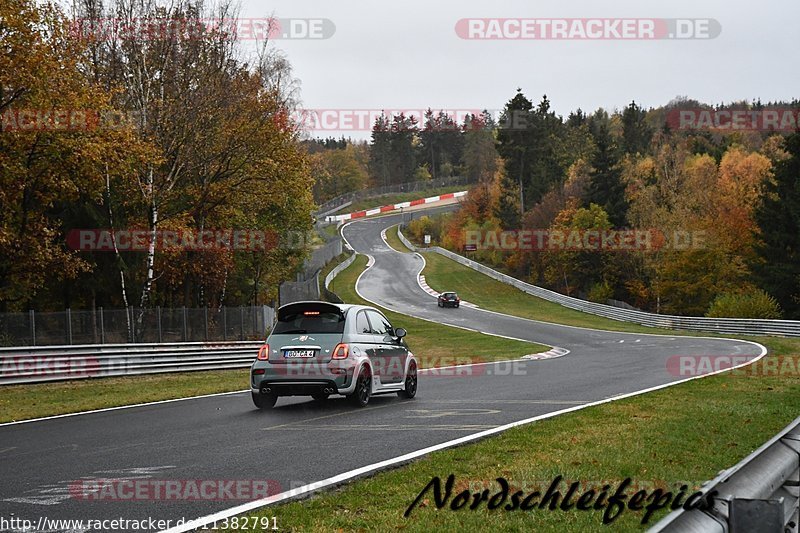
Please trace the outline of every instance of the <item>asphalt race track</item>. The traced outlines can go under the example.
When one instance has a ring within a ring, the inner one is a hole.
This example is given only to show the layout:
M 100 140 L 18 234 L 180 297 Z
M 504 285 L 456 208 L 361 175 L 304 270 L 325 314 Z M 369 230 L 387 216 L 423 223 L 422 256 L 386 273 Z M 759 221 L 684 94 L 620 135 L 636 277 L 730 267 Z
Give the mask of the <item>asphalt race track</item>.
M 321 404 L 299 398 L 281 398 L 273 411 L 261 412 L 254 408 L 247 393 L 222 395 L 11 425 L 0 426 L 0 516 L 30 519 L 35 526 L 41 517 L 52 519 L 132 519 L 191 520 L 245 503 L 234 499 L 153 500 L 85 499 L 76 496 L 75 485 L 98 479 L 183 480 L 269 480 L 271 492 L 285 491 L 319 480 L 508 423 L 681 380 L 667 370 L 667 359 L 674 355 L 761 355 L 761 346 L 742 341 L 616 333 L 559 326 L 496 314 L 473 308 L 439 309 L 434 298 L 419 288 L 415 277 L 423 262 L 416 254 L 399 254 L 386 246 L 380 236 L 381 231 L 399 221 L 399 215 L 354 222 L 344 228 L 345 237 L 358 252 L 373 256 L 375 264 L 361 277 L 357 288 L 364 297 L 390 309 L 445 324 L 557 346 L 571 351 L 565 357 L 474 367 L 470 372 L 444 376 L 421 376 L 418 398 L 407 402 L 393 396 L 374 397 L 366 409 L 354 409 L 341 398 Z M 420 487 L 408 487 L 410 504 Z M 413 351 L 414 331 L 410 330 L 407 337 Z M 465 357 L 469 357 L 469 346 L 463 347 Z

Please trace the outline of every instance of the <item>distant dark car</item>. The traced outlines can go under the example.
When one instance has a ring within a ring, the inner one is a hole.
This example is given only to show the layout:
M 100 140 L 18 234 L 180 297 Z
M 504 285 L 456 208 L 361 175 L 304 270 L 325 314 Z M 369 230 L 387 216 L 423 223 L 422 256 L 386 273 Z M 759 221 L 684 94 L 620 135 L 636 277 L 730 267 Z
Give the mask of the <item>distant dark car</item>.
M 438 297 L 438 307 L 453 307 L 458 308 L 461 301 L 456 292 L 443 292 Z

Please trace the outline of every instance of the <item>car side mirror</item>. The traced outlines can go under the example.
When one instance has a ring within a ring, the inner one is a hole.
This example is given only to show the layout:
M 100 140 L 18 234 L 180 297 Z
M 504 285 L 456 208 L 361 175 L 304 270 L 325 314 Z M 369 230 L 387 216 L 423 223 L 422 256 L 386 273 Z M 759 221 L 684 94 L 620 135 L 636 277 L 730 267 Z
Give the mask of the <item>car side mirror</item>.
M 404 337 L 407 335 L 407 331 L 403 328 L 396 328 L 395 331 L 395 336 L 399 339 Z

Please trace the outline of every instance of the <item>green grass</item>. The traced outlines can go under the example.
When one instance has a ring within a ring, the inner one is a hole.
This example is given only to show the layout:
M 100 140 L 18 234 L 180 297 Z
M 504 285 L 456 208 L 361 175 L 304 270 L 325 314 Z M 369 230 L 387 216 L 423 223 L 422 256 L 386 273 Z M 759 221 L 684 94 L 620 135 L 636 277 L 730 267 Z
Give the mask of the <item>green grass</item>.
M 690 332 L 648 327 L 632 323 L 614 320 L 570 309 L 560 305 L 528 294 L 510 285 L 503 283 L 467 267 L 435 252 L 425 252 L 424 256 L 427 264 L 423 272 L 430 287 L 437 291 L 456 290 L 462 299 L 475 304 L 482 308 L 531 319 L 567 325 L 626 332 L 676 335 L 686 335 Z
M 556 474 L 568 481 L 581 481 L 581 493 L 588 485 L 617 484 L 628 476 L 651 492 L 655 486 L 677 491 L 682 482 L 689 482 L 691 491 L 726 467 L 732 466 L 788 424 L 800 411 L 800 376 L 751 377 L 745 373 L 729 373 L 669 387 L 663 390 L 586 409 L 514 429 L 471 445 L 438 452 L 404 466 L 308 499 L 261 510 L 260 516 L 275 516 L 281 530 L 304 531 L 471 531 L 488 530 L 503 531 L 640 531 L 656 523 L 666 512 L 655 514 L 646 526 L 639 524 L 645 512 L 627 510 L 610 526 L 602 525 L 602 511 L 488 511 L 484 504 L 478 511 L 436 509 L 430 492 L 424 499 L 424 507 L 415 509 L 408 519 L 402 515 L 434 475 L 444 479 L 451 473 L 456 473 L 456 493 L 471 486 L 487 487 L 493 495 L 499 488 L 494 478 L 503 477 L 513 486 L 544 491 Z M 773 354 L 769 357 L 798 352 L 800 340 L 765 340 Z
M 322 227 L 322 231 L 328 235 L 328 236 L 333 237 L 338 233 L 338 224 L 334 223 Z
M 407 248 L 399 238 L 398 235 L 399 224 L 391 227 L 386 230 L 386 240 L 390 247 L 400 252 L 406 253 L 412 251 Z
M 387 310 L 382 309 L 394 327 L 404 327 L 409 332 L 406 341 L 419 360 L 421 367 L 444 366 L 473 362 L 515 359 L 528 354 L 537 353 L 548 350 L 547 346 L 497 337 L 414 318 Z M 329 288 L 347 303 L 374 305 L 359 296 L 355 291 L 355 282 L 367 265 L 367 256 L 359 255 L 353 263 L 336 277 Z
M 0 423 L 125 405 L 248 389 L 248 369 L 231 370 L 149 375 L 112 378 L 102 378 L 42 384 L 14 385 L 0 387 Z
M 469 185 L 456 185 L 454 186 L 444 187 L 414 192 L 390 194 L 375 197 L 358 201 L 343 209 L 342 212 L 354 212 L 402 202 L 444 194 L 452 192 L 457 192 L 468 189 Z

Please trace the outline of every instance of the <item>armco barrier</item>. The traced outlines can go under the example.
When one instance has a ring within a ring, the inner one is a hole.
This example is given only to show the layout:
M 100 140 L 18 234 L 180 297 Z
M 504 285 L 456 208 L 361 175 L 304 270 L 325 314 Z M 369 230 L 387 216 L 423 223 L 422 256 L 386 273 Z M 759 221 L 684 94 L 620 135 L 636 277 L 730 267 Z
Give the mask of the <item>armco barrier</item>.
M 735 466 L 722 472 L 718 477 L 703 485 L 702 492 L 706 494 L 714 493 L 713 504 L 708 510 L 676 511 L 668 515 L 650 529 L 650 533 L 707 533 L 744 532 L 753 533 L 766 532 L 797 533 L 798 528 L 800 469 L 800 418 L 797 418 L 776 436 Z
M 692 330 L 726 334 L 800 336 L 800 321 L 786 320 L 691 317 L 657 314 L 621 308 L 574 298 L 524 282 L 440 247 L 418 248 L 406 239 L 400 230 L 398 233 L 402 242 L 412 250 L 433 251 L 497 280 L 515 287 L 527 293 L 572 309 L 616 320 L 635 323 L 646 326 L 682 330 Z
M 45 382 L 98 377 L 107 377 L 158 373 L 245 368 L 251 365 L 262 342 L 245 341 L 239 342 L 161 344 L 76 345 L 15 348 L 0 348 L 0 385 Z
M 351 265 L 355 260 L 358 254 L 352 253 L 348 258 L 339 264 L 333 269 L 328 273 L 324 281 L 326 290 L 330 284 L 336 276 Z

